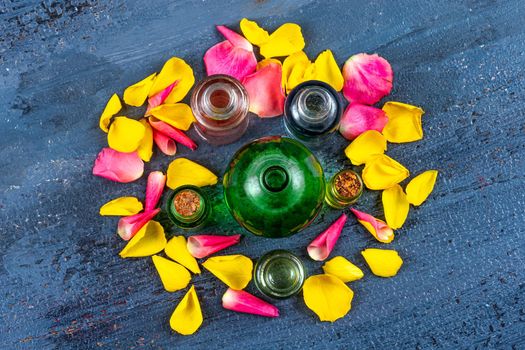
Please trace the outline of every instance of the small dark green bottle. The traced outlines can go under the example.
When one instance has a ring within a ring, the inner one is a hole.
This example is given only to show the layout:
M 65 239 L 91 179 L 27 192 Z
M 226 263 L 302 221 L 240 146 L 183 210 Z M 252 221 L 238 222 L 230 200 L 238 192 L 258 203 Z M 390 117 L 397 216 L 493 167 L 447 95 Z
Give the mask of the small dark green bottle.
M 361 178 L 358 173 L 350 169 L 343 169 L 334 175 L 326 185 L 325 200 L 328 205 L 336 209 L 342 209 L 356 202 L 360 197 L 362 195 L 364 186 Z
M 306 276 L 305 269 L 300 259 L 295 255 L 285 250 L 273 250 L 263 255 L 257 262 L 254 269 L 254 282 L 258 290 L 265 295 L 272 298 L 283 299 L 290 297 L 298 293 L 302 287 Z
M 177 226 L 183 229 L 191 229 L 200 227 L 206 222 L 210 215 L 211 207 L 209 200 L 203 191 L 198 187 L 190 185 L 185 185 L 177 188 L 169 195 L 166 204 L 166 211 L 170 220 Z

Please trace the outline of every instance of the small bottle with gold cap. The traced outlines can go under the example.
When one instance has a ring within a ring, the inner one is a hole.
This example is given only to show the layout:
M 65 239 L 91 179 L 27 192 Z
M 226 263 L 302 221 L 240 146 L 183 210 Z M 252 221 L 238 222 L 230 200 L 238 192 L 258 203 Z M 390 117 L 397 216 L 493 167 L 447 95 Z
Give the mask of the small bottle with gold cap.
M 183 229 L 191 229 L 200 227 L 206 222 L 210 215 L 211 207 L 209 200 L 201 188 L 190 185 L 185 185 L 177 188 L 169 195 L 166 204 L 166 211 L 169 218 L 175 225 Z
M 343 169 L 334 175 L 330 181 L 326 184 L 325 199 L 326 203 L 332 207 L 338 209 L 342 209 L 356 202 L 363 192 L 363 183 L 361 177 L 354 171 L 350 169 Z

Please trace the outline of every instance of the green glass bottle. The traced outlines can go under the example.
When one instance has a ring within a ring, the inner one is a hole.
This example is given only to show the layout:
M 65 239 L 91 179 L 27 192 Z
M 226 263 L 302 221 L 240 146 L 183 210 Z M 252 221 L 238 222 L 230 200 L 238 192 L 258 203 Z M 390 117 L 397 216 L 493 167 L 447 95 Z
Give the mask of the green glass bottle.
M 275 250 L 267 253 L 257 260 L 254 270 L 254 283 L 259 291 L 269 297 L 281 299 L 287 298 L 296 294 L 300 291 L 303 285 L 306 275 L 304 267 L 300 259 L 295 255 L 285 250 Z
M 256 140 L 244 146 L 234 155 L 224 176 L 224 195 L 226 203 L 230 211 L 239 224 L 256 235 L 274 238 L 285 237 L 293 234 L 301 230 L 310 224 L 319 212 L 323 203 L 325 191 L 325 185 L 322 167 L 314 155 L 303 145 L 295 140 L 278 136 L 271 136 Z
M 336 209 L 342 209 L 356 202 L 360 197 L 362 195 L 364 186 L 361 178 L 358 173 L 350 169 L 343 169 L 334 175 L 327 184 L 325 200 L 328 205 Z
M 185 185 L 177 188 L 170 193 L 166 202 L 165 210 L 170 220 L 177 226 L 184 229 L 193 229 L 201 227 L 207 220 L 210 214 L 211 208 L 209 200 L 203 191 L 198 187 L 190 185 Z

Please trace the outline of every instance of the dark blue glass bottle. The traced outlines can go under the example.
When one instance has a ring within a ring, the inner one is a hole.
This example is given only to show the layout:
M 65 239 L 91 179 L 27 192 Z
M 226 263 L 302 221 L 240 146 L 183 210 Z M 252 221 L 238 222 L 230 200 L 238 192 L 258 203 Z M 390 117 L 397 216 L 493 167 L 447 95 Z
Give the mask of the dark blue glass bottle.
M 300 84 L 292 90 L 286 99 L 284 110 L 284 124 L 289 135 L 301 141 L 309 146 L 315 147 L 321 145 L 323 141 L 333 132 L 338 128 L 342 113 L 342 106 L 340 98 L 337 92 L 329 85 L 321 81 L 311 80 Z

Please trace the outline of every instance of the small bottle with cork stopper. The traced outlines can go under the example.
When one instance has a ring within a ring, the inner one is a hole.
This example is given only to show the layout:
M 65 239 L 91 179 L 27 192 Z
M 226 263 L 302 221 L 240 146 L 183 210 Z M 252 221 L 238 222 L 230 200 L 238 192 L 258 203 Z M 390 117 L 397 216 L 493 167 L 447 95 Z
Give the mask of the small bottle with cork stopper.
M 222 145 L 231 143 L 237 140 L 244 134 L 247 129 L 249 121 L 248 115 L 249 105 L 249 100 L 247 91 L 239 81 L 232 77 L 224 75 L 211 75 L 197 84 L 193 91 L 190 102 L 192 111 L 196 120 L 195 122 L 196 130 L 201 137 L 209 143 L 215 145 Z
M 191 185 L 185 185 L 177 188 L 169 195 L 166 204 L 166 211 L 169 218 L 177 227 L 184 229 L 194 229 L 203 226 L 209 217 L 211 210 L 211 206 L 208 198 L 204 192 L 198 187 Z
M 361 177 L 354 171 L 350 169 L 343 169 L 334 175 L 326 185 L 325 198 L 325 202 L 330 206 L 336 209 L 342 209 L 356 202 L 363 193 L 363 183 Z
M 311 80 L 302 83 L 295 87 L 286 98 L 284 110 L 284 124 L 288 134 L 309 146 L 316 147 L 320 146 L 327 137 L 338 128 L 342 113 L 342 107 L 340 98 L 336 91 L 329 85 L 321 81 Z

